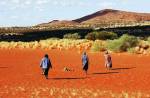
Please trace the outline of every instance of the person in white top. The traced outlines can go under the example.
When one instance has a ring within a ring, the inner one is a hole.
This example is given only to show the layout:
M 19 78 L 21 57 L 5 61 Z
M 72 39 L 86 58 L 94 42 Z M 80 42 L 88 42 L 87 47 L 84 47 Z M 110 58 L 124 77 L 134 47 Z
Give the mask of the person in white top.
M 111 55 L 107 52 L 109 51 L 105 51 L 104 55 L 105 59 L 105 67 L 109 69 L 113 68 L 112 67 L 112 62 Z

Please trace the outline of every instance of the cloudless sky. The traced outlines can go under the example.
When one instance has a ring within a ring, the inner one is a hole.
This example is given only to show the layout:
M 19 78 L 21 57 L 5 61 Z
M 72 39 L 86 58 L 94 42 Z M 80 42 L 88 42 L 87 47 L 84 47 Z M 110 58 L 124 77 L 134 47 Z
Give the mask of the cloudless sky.
M 113 9 L 129 11 L 135 12 L 150 13 L 150 0 L 0 0 L 0 26 L 7 26 L 5 27 L 12 26 L 29 26 L 38 24 L 43 23 L 49 22 L 53 20 L 71 20 L 76 19 L 103 9 Z

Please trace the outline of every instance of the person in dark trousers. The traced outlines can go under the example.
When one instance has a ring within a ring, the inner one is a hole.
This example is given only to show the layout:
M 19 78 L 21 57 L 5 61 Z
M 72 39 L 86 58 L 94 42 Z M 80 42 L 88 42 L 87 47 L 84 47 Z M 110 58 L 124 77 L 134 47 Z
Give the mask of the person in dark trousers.
M 85 72 L 87 76 L 87 74 L 89 64 L 89 60 L 87 55 L 85 51 L 82 56 L 82 63 L 83 69 Z
M 107 52 L 109 51 L 105 51 L 104 55 L 105 59 L 105 67 L 109 69 L 113 68 L 112 67 L 112 62 L 111 55 Z
M 42 58 L 40 65 L 41 69 L 42 67 L 43 75 L 45 75 L 45 78 L 48 79 L 48 73 L 50 68 L 52 68 L 51 62 L 48 56 L 48 54 L 44 54 L 46 55 Z

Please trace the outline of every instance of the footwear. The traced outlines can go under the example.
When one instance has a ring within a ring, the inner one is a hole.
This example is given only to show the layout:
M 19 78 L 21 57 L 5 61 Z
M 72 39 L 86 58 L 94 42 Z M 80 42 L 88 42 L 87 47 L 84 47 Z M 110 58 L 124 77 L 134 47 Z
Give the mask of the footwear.
M 45 76 L 46 79 L 48 79 L 48 76 Z
M 41 75 L 44 75 L 44 73 L 41 73 Z

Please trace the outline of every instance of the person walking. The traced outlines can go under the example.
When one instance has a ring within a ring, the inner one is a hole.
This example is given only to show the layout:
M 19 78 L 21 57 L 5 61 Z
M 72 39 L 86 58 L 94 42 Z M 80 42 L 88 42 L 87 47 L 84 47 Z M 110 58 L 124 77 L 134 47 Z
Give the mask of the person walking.
M 82 56 L 82 63 L 83 69 L 85 72 L 87 76 L 87 74 L 89 64 L 89 60 L 87 55 L 85 51 Z
M 112 62 L 111 55 L 107 52 L 109 51 L 105 51 L 104 55 L 105 61 L 105 67 L 109 69 L 113 68 L 112 67 Z
M 48 74 L 50 67 L 52 70 L 52 65 L 50 60 L 48 56 L 48 54 L 44 54 L 46 55 L 42 58 L 40 65 L 41 69 L 42 67 L 43 75 L 45 75 L 45 78 L 48 79 Z

